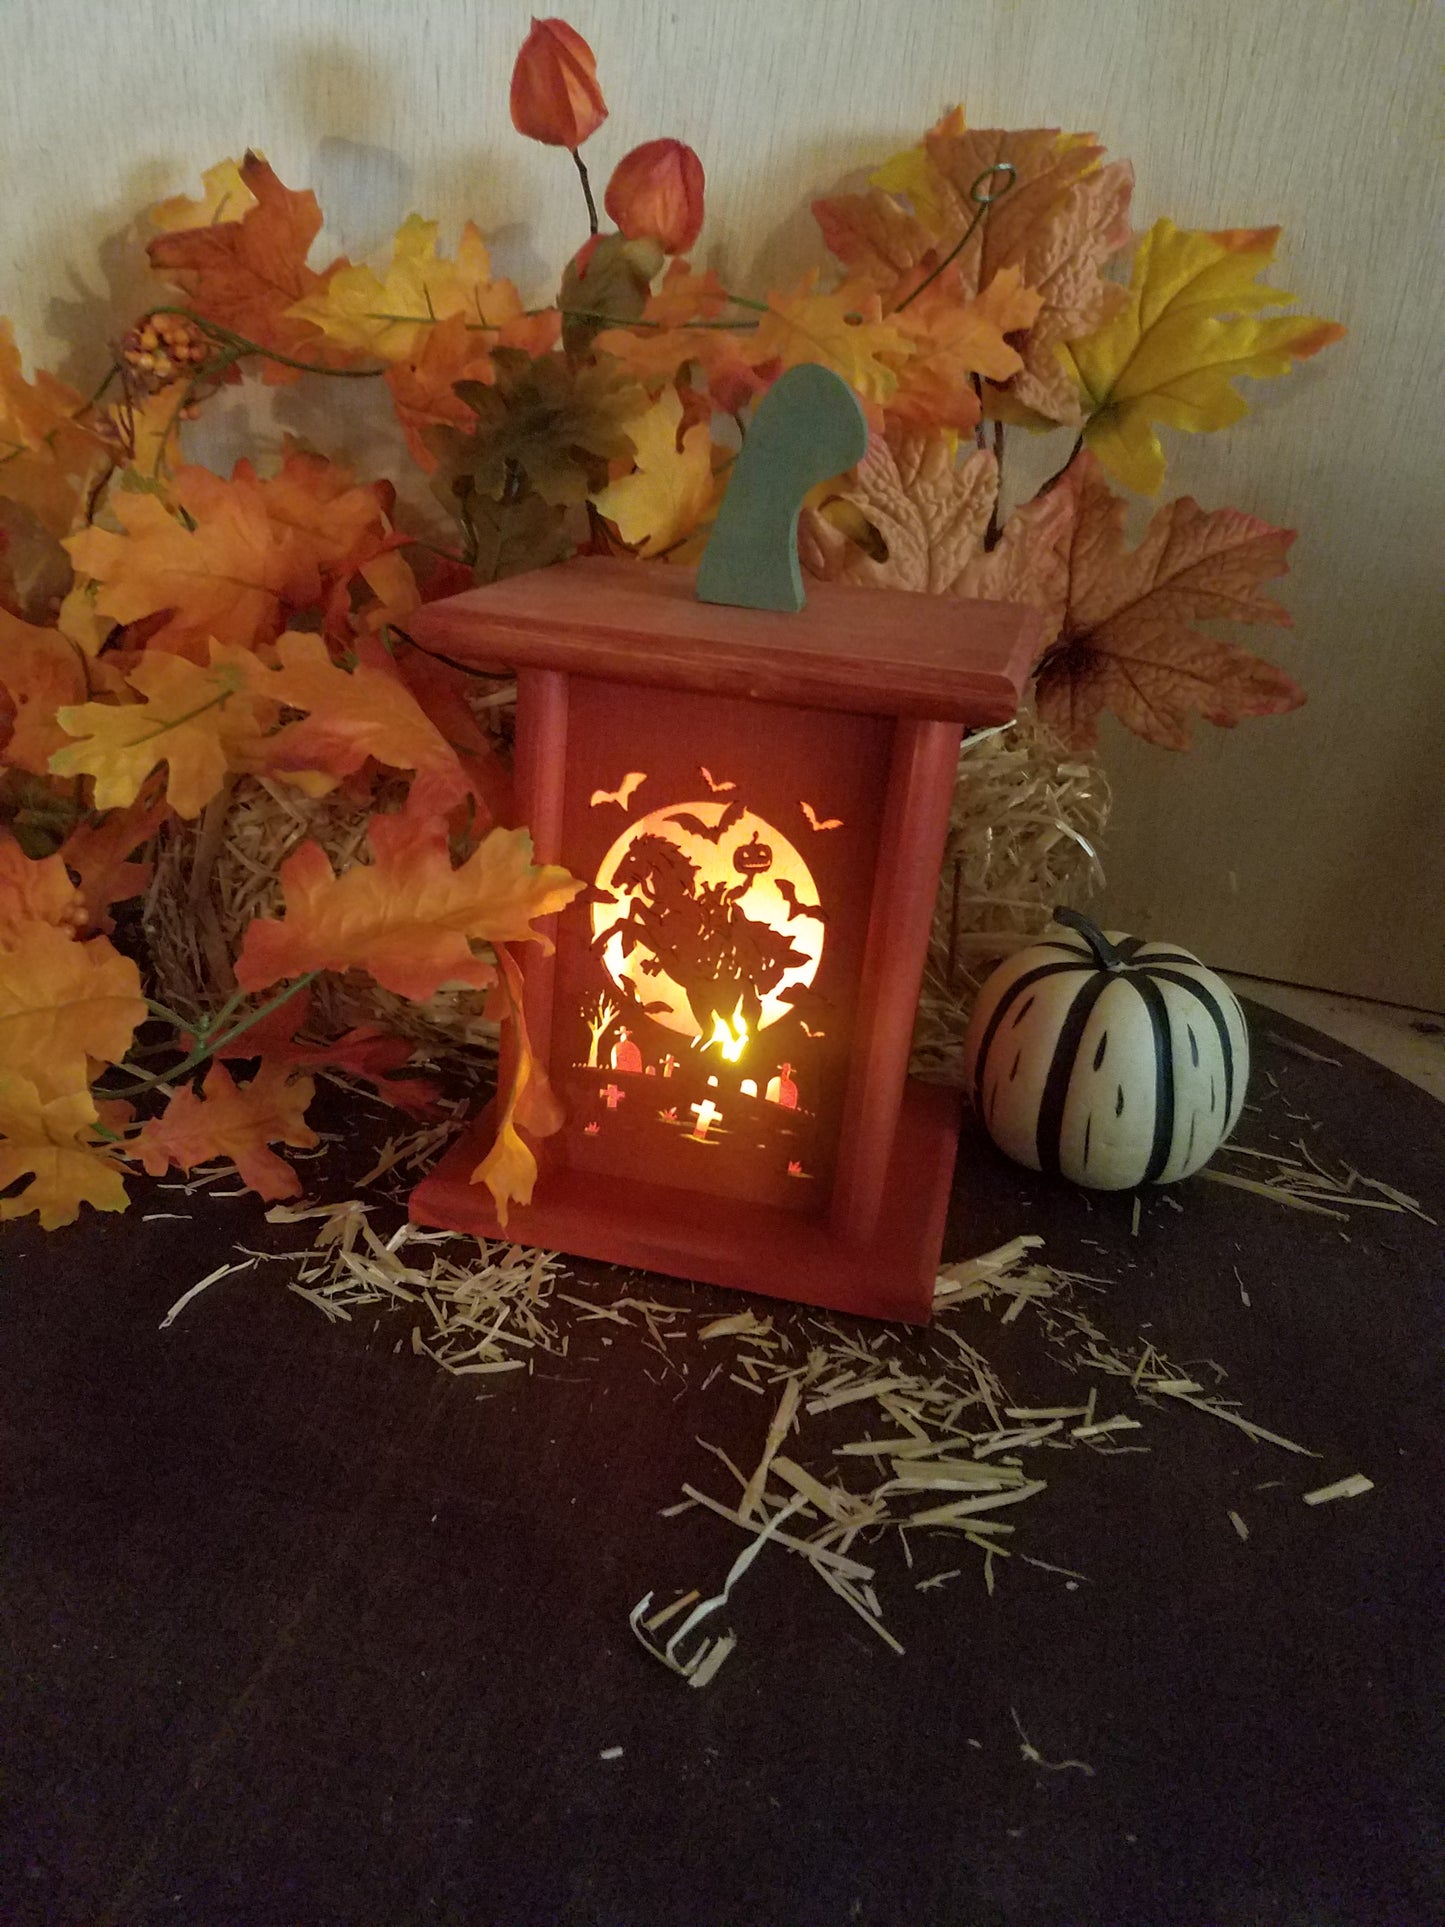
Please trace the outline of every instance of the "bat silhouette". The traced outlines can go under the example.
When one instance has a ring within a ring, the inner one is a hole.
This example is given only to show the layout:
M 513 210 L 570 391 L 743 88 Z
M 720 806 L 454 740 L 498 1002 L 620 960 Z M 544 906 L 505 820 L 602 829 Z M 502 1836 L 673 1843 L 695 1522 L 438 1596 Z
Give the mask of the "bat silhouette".
M 811 828 L 816 832 L 836 829 L 843 826 L 842 819 L 830 818 L 823 820 L 819 819 L 812 805 L 806 801 L 802 801 L 800 806 Z
M 699 766 L 700 772 L 708 783 L 710 790 L 716 793 L 731 791 L 736 789 L 736 783 L 729 781 L 719 781 L 715 779 L 709 769 L 704 766 Z
M 795 885 L 789 880 L 781 878 L 775 880 L 778 892 L 789 905 L 789 922 L 800 916 L 814 917 L 821 923 L 827 923 L 827 917 L 819 905 L 808 905 L 799 901 Z
M 615 803 L 627 811 L 631 797 L 636 790 L 646 779 L 646 773 L 638 772 L 628 772 L 616 792 L 609 792 L 602 789 L 595 790 L 590 796 L 590 807 L 596 807 L 609 803 Z
M 733 800 L 726 805 L 716 825 L 708 826 L 695 813 L 681 812 L 670 815 L 666 820 L 707 841 L 718 843 L 725 832 L 732 828 L 744 814 L 744 806 L 739 800 Z

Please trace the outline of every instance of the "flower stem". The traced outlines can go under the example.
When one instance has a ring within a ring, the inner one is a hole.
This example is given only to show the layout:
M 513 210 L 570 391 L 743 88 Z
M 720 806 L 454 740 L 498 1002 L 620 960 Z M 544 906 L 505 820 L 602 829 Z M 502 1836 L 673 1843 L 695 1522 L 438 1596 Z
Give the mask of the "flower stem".
M 139 1072 L 135 1082 L 119 1089 L 102 1091 L 103 1098 L 119 1098 L 143 1094 L 157 1088 L 174 1088 L 175 1081 L 218 1052 L 317 979 L 321 971 L 311 971 L 297 978 L 281 992 L 254 1011 L 250 1012 L 219 1038 L 213 1033 L 220 1028 L 218 1015 L 195 1046 L 180 1063 L 162 1076 Z M 182 1030 L 190 1029 L 183 1020 L 161 1006 L 150 1005 L 152 1009 Z M 233 1007 L 232 1001 L 225 1009 Z
M 578 172 L 587 207 L 590 234 L 595 237 L 599 231 L 599 218 L 591 187 L 587 168 L 577 148 L 570 151 Z

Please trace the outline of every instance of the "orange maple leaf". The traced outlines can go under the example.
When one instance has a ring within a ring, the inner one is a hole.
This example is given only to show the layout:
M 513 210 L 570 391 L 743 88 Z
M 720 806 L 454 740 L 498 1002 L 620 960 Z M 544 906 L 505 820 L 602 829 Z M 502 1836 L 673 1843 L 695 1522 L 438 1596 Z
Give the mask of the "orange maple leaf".
M 35 860 L 27 856 L 9 830 L 0 830 L 0 946 L 14 941 L 22 924 L 44 923 L 73 935 L 88 922 L 86 907 L 58 854 Z
M 138 896 L 148 887 L 154 867 L 149 861 L 132 861 L 133 853 L 152 838 L 169 813 L 167 805 L 157 797 L 141 798 L 128 808 L 110 811 L 97 821 L 81 821 L 57 852 L 76 881 L 85 908 L 87 928 L 104 932 L 112 930 L 115 922 L 107 913 L 111 905 Z
M 149 1120 L 126 1146 L 126 1155 L 139 1159 L 150 1176 L 160 1176 L 172 1165 L 185 1172 L 220 1155 L 231 1159 L 244 1183 L 267 1200 L 297 1196 L 303 1187 L 292 1166 L 266 1147 L 278 1141 L 299 1149 L 313 1148 L 319 1140 L 303 1119 L 314 1092 L 314 1078 L 295 1075 L 285 1063 L 264 1063 L 251 1083 L 238 1087 L 223 1063 L 213 1063 L 198 1094 L 192 1086 L 175 1090 L 160 1118 Z
M 819 363 L 841 376 L 866 401 L 887 402 L 898 387 L 897 363 L 910 354 L 910 344 L 903 332 L 882 316 L 878 292 L 864 282 L 850 282 L 827 293 L 818 290 L 818 271 L 814 268 L 789 292 L 772 294 L 753 340 L 752 354 L 757 360 L 777 359 L 783 370 L 803 363 Z
M 447 984 L 486 988 L 496 980 L 494 961 L 474 953 L 471 945 L 544 938 L 531 922 L 563 908 L 582 886 L 561 867 L 533 865 L 531 837 L 525 830 L 493 829 L 463 865 L 452 868 L 444 822 L 411 816 L 374 818 L 368 834 L 374 859 L 335 876 L 325 852 L 314 841 L 302 845 L 280 868 L 286 917 L 257 919 L 248 927 L 236 965 L 237 983 L 250 992 L 311 970 L 363 968 L 383 987 L 420 1001 Z
M 288 724 L 266 744 L 266 767 L 279 772 L 324 771 L 334 782 L 359 770 L 370 757 L 391 768 L 415 771 L 408 808 L 425 815 L 442 815 L 466 795 L 470 784 L 457 754 L 425 713 L 397 673 L 384 647 L 373 638 L 357 643 L 357 666 L 349 672 L 332 663 L 324 641 L 314 634 L 287 633 L 275 645 L 280 667 L 270 672 L 255 670 L 250 687 L 277 702 L 307 712 L 305 720 Z
M 0 690 L 9 696 L 10 724 L 8 739 L 0 732 L 0 762 L 35 775 L 47 774 L 51 755 L 70 740 L 55 718 L 58 708 L 84 701 L 88 691 L 83 659 L 75 646 L 56 630 L 32 626 L 0 608 Z
M 434 426 L 450 426 L 465 429 L 474 418 L 464 402 L 454 392 L 455 384 L 461 380 L 491 381 L 493 372 L 492 353 L 495 337 L 470 330 L 466 315 L 457 312 L 428 329 L 412 356 L 389 367 L 385 380 L 410 453 L 427 474 L 435 471 L 438 459 L 426 443 L 424 429 Z
M 30 1077 L 0 1073 L 0 1190 L 7 1190 L 27 1175 L 32 1180 L 20 1193 L 0 1199 L 0 1221 L 38 1211 L 42 1228 L 49 1231 L 74 1221 L 83 1202 L 105 1212 L 126 1209 L 127 1197 L 114 1153 L 93 1135 L 98 1113 L 88 1091 L 80 1088 L 48 1098 Z
M 1192 498 L 1179 498 L 1157 511 L 1138 547 L 1130 552 L 1125 541 L 1126 500 L 1111 491 L 1098 460 L 1087 449 L 1077 457 L 1050 494 L 1061 497 L 1067 513 L 1063 529 L 1041 530 L 1042 564 L 1031 599 L 1044 609 L 1049 644 L 1037 676 L 1038 714 L 1078 751 L 1093 747 L 1102 710 L 1109 709 L 1133 731 L 1161 747 L 1181 749 L 1189 745 L 1191 711 L 1218 725 L 1231 726 L 1246 717 L 1287 712 L 1302 704 L 1305 695 L 1285 672 L 1193 626 L 1199 618 L 1290 625 L 1288 611 L 1259 594 L 1263 582 L 1284 572 L 1294 534 L 1233 509 L 1205 512 Z M 1049 559 L 1067 555 L 1066 570 Z
M 147 1011 L 134 961 L 119 954 L 104 936 L 76 942 L 68 932 L 43 921 L 20 924 L 9 941 L 0 946 L 0 1059 L 7 1071 L 32 1079 L 45 1099 L 86 1088 L 90 1058 L 112 1063 L 121 1061 Z
M 248 152 L 239 168 L 239 181 L 256 200 L 242 218 L 159 235 L 147 247 L 151 265 L 187 295 L 198 314 L 265 348 L 300 360 L 345 366 L 352 356 L 330 343 L 312 323 L 289 312 L 298 302 L 321 293 L 341 262 L 320 273 L 307 267 L 307 256 L 323 222 L 314 193 L 288 190 L 258 153 Z M 265 380 L 276 385 L 297 380 L 297 371 L 269 359 L 263 369 Z
M 259 771 L 267 757 L 263 736 L 276 712 L 255 693 L 263 680 L 253 657 L 243 650 L 212 643 L 210 666 L 203 668 L 181 656 L 157 649 L 147 651 L 126 678 L 143 699 L 140 703 L 90 702 L 58 711 L 57 721 L 73 740 L 51 757 L 50 771 L 61 776 L 88 774 L 94 778 L 94 804 L 100 810 L 132 805 L 152 771 L 163 761 L 167 767 L 167 800 L 181 817 L 194 817 L 220 790 L 229 771 Z

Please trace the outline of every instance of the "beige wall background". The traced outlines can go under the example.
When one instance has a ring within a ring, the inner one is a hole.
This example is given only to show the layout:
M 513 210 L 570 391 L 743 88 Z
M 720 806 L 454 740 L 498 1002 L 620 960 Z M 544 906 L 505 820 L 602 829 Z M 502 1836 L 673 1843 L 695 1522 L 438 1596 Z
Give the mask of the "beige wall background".
M 1286 381 L 1256 388 L 1251 419 L 1218 437 L 1175 438 L 1169 490 L 1301 528 L 1284 594 L 1297 619 L 1294 633 L 1257 632 L 1311 692 L 1304 712 L 1202 737 L 1189 757 L 1168 756 L 1113 733 L 1105 746 L 1119 801 L 1106 855 L 1114 921 L 1186 942 L 1228 968 L 1434 1007 L 1445 1004 L 1445 656 L 1440 633 L 1441 440 L 1438 87 L 1445 32 L 1428 0 L 659 0 L 568 0 L 566 15 L 594 44 L 613 117 L 587 149 L 599 177 L 635 142 L 667 132 L 691 141 L 708 166 L 710 216 L 700 253 L 738 288 L 755 292 L 821 256 L 807 201 L 909 141 L 960 98 L 974 124 L 1090 128 L 1137 168 L 1136 218 L 1202 226 L 1285 225 L 1278 282 L 1351 327 L 1351 339 Z M 329 215 L 325 242 L 356 257 L 376 248 L 413 208 L 455 225 L 472 215 L 492 239 L 499 267 L 541 297 L 582 234 L 571 163 L 515 137 L 506 110 L 508 75 L 531 9 L 495 0 L 171 0 L 5 0 L 0 126 L 6 196 L 0 220 L 0 297 L 28 353 L 93 376 L 110 318 L 146 300 L 129 237 L 136 211 L 157 196 L 194 189 L 202 165 L 254 143 L 290 185 L 313 185 Z

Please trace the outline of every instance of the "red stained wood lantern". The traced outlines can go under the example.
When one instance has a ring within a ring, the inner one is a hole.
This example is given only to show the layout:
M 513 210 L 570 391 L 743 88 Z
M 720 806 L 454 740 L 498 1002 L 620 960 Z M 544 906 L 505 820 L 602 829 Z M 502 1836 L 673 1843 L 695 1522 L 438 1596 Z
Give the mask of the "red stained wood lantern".
M 589 887 L 551 923 L 554 954 L 528 946 L 524 990 L 529 1033 L 567 1113 L 563 1129 L 541 1145 L 534 1198 L 499 1227 L 489 1192 L 470 1177 L 491 1142 L 486 1112 L 412 1195 L 416 1221 L 864 1314 L 921 1322 L 929 1315 L 953 1171 L 958 1119 L 954 1092 L 908 1080 L 907 1063 L 963 729 L 1007 721 L 1032 664 L 1038 625 L 1027 609 L 835 585 L 813 585 L 802 609 L 795 529 L 803 491 L 859 459 L 867 434 L 849 391 L 809 368 L 775 386 L 753 426 L 699 577 L 669 564 L 586 557 L 460 595 L 413 618 L 419 641 L 471 666 L 517 670 L 517 816 L 532 827 L 538 861 L 562 863 Z M 753 608 L 701 597 L 737 596 L 740 571 Z M 807 436 L 788 416 L 810 410 Z

